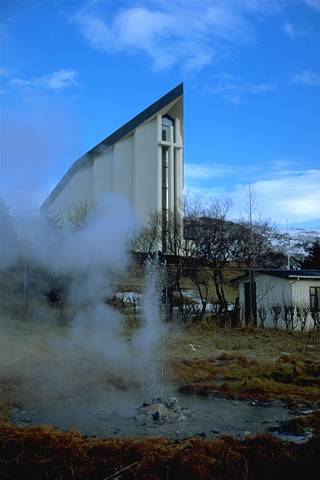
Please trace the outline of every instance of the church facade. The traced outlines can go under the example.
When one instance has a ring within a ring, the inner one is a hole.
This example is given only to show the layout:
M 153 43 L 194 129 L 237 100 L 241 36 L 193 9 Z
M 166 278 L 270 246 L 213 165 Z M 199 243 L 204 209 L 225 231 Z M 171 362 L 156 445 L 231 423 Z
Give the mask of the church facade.
M 107 192 L 114 192 L 126 198 L 133 207 L 141 223 L 145 225 L 153 212 L 160 213 L 164 221 L 170 212 L 178 212 L 181 207 L 183 198 L 183 84 L 180 84 L 118 129 L 75 162 L 50 194 L 41 207 L 42 213 L 52 218 L 57 216 L 66 221 L 72 209 L 85 202 L 89 204 L 98 203 L 100 198 Z

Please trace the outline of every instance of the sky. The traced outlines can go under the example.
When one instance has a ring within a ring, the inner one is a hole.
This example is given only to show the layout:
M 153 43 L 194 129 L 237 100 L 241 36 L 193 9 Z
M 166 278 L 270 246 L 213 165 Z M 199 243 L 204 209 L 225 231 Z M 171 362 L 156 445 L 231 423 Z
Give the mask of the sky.
M 255 200 L 255 215 L 269 219 L 276 224 L 297 227 L 320 227 L 320 0 L 100 0 L 92 1 L 70 0 L 2 0 L 1 5 L 1 66 L 0 71 L 1 137 L 0 187 L 3 196 L 12 202 L 23 204 L 29 202 L 37 208 L 73 162 L 124 123 L 179 83 L 184 81 L 185 192 L 205 198 L 232 199 L 231 216 L 246 216 L 248 183 L 252 184 Z

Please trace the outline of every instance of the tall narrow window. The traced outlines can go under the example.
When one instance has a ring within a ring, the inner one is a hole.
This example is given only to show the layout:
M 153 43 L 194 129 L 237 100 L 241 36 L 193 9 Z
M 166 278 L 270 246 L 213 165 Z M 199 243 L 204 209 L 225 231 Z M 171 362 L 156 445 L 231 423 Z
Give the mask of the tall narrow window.
M 171 127 L 174 127 L 174 119 L 168 115 L 164 115 L 162 118 L 161 123 L 161 137 L 163 141 L 167 141 L 170 142 L 174 141 L 174 138 L 171 138 Z
M 169 149 L 166 147 L 162 147 L 162 247 L 163 251 L 166 251 L 167 228 L 168 216 L 169 190 L 169 179 L 168 175 L 169 161 Z
M 311 310 L 316 311 L 320 311 L 320 287 L 310 287 L 310 306 Z

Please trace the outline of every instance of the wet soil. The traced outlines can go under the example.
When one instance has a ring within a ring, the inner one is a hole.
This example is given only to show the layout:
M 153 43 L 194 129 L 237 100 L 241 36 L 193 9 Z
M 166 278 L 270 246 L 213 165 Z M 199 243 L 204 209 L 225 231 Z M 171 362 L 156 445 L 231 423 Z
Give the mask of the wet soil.
M 180 415 L 160 421 L 150 416 L 141 415 L 142 394 L 141 390 L 129 390 L 125 391 L 113 390 L 98 390 L 79 396 L 67 399 L 53 400 L 35 404 L 27 409 L 17 407 L 11 410 L 10 420 L 19 425 L 50 424 L 63 430 L 78 429 L 82 434 L 103 437 L 135 437 L 139 438 L 158 437 L 164 437 L 174 439 L 198 436 L 205 438 L 210 438 L 225 434 L 233 435 L 239 438 L 265 431 L 274 426 L 276 433 L 276 427 L 292 416 L 286 405 L 280 402 L 260 402 L 253 400 L 233 400 L 214 397 L 201 397 L 193 395 L 185 395 L 177 393 L 172 386 L 166 386 L 165 391 L 166 399 L 174 395 L 177 399 L 179 408 L 184 414 L 182 420 Z

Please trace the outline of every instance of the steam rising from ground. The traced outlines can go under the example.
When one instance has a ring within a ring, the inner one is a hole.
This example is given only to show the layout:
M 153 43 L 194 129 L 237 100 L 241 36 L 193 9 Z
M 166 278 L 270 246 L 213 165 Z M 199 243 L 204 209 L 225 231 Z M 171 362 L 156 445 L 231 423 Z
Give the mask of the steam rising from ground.
M 34 400 L 74 395 L 99 386 L 107 387 L 111 385 L 122 388 L 134 383 L 141 383 L 152 374 L 154 362 L 152 358 L 160 329 L 156 327 L 160 319 L 155 270 L 149 271 L 144 306 L 144 325 L 131 343 L 122 335 L 123 321 L 122 316 L 105 303 L 112 294 L 116 277 L 125 271 L 129 263 L 128 246 L 136 232 L 136 220 L 131 207 L 121 198 L 109 194 L 90 214 L 85 225 L 79 229 L 59 229 L 44 218 L 12 217 L 4 204 L 0 205 L 1 242 L 0 247 L 0 277 L 3 283 L 7 270 L 16 263 L 38 266 L 53 276 L 68 278 L 68 307 L 71 320 L 63 328 L 57 325 L 51 308 L 44 308 L 41 312 L 43 317 L 41 323 L 35 324 L 31 317 L 19 325 L 11 318 L 5 318 L 0 306 L 0 328 L 1 340 L 0 363 L 0 380 L 13 400 L 19 400 L 19 396 Z

